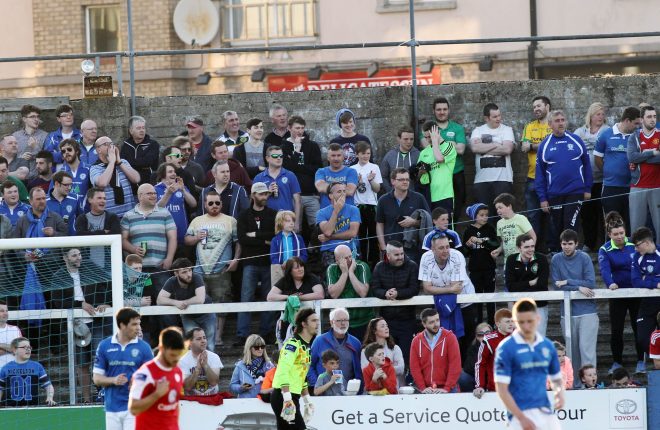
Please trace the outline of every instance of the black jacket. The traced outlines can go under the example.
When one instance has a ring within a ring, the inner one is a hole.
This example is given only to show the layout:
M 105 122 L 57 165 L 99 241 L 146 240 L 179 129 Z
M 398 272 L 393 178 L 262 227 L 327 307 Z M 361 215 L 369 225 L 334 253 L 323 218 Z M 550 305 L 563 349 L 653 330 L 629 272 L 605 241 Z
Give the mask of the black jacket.
M 256 213 L 251 206 L 239 213 L 237 220 L 237 227 L 238 241 L 241 246 L 241 257 L 244 265 L 270 266 L 270 242 L 275 235 L 275 217 L 278 212 L 266 206 L 262 211 Z M 248 232 L 255 232 L 257 237 L 247 237 Z M 257 223 L 255 216 L 260 217 L 260 222 Z
M 385 299 L 385 295 L 388 290 L 392 288 L 396 289 L 398 293 L 397 300 L 403 300 L 411 298 L 418 295 L 420 287 L 418 276 L 418 267 L 416 263 L 406 257 L 403 266 L 397 267 L 383 261 L 379 262 L 375 267 L 371 278 L 370 287 L 374 296 L 381 299 Z M 389 321 L 394 320 L 410 320 L 416 318 L 414 306 L 402 306 L 398 307 L 385 307 L 381 309 L 380 313 L 382 317 Z
M 245 146 L 249 143 L 245 143 L 234 148 L 232 156 L 235 160 L 239 161 L 245 168 L 245 169 L 252 180 L 257 174 L 261 172 L 258 167 L 247 167 L 247 158 Z M 267 167 L 268 165 L 265 160 L 266 148 L 265 142 L 264 144 L 262 154 L 264 161 L 264 166 Z
M 120 157 L 129 162 L 132 168 L 136 170 L 140 175 L 140 181 L 138 185 L 149 183 L 152 172 L 156 171 L 159 165 L 160 147 L 159 143 L 152 139 L 147 133 L 142 143 L 136 144 L 131 136 L 125 140 L 120 150 Z
M 87 219 L 86 214 L 82 214 L 77 217 L 75 223 L 76 235 L 80 236 L 114 234 L 121 234 L 121 229 L 119 217 L 115 214 L 107 211 L 105 211 L 105 217 L 103 230 L 96 231 L 92 231 Z M 105 229 L 110 232 L 106 234 Z
M 548 291 L 549 265 L 545 256 L 537 253 L 528 264 L 524 264 L 519 258 L 520 254 L 516 253 L 509 256 L 506 261 L 505 268 L 505 284 L 509 292 L 515 292 Z M 536 286 L 531 287 L 528 282 L 538 277 Z M 546 306 L 548 302 L 540 301 L 537 306 L 542 307 Z
M 111 304 L 111 296 L 110 277 L 109 273 L 100 270 L 99 267 L 88 261 L 83 261 L 79 270 L 79 274 L 85 302 L 95 306 L 103 304 Z M 52 307 L 56 309 L 66 309 L 79 308 L 82 306 L 82 302 L 75 300 L 73 279 L 66 267 L 61 267 L 53 276 L 51 283 L 53 290 L 51 295 Z
M 317 142 L 310 140 L 306 134 L 301 143 L 301 151 L 295 153 L 293 143 L 289 141 L 283 140 L 282 147 L 284 155 L 283 167 L 288 170 L 292 171 L 296 176 L 301 188 L 301 195 L 316 195 L 317 191 L 315 185 L 315 175 L 317 170 L 323 167 L 320 148 Z

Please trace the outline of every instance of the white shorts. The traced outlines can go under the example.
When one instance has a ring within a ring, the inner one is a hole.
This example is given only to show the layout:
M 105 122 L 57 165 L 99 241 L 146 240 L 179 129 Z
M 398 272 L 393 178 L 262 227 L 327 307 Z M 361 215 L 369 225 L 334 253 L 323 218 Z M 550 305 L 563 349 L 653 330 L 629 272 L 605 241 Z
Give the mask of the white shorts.
M 128 411 L 116 412 L 106 412 L 105 416 L 106 418 L 106 430 L 135 430 L 135 416 L 133 415 Z
M 559 421 L 554 413 L 549 413 L 546 411 L 538 408 L 523 410 L 523 414 L 535 424 L 537 430 L 561 430 Z M 508 428 L 518 430 L 522 428 L 517 418 L 514 416 L 508 424 Z

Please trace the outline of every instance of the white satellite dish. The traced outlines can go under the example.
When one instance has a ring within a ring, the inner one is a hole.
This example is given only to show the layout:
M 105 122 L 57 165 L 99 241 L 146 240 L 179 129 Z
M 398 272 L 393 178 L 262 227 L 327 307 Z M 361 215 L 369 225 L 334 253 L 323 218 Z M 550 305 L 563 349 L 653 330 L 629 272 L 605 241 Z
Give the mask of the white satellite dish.
M 191 45 L 207 45 L 213 40 L 219 29 L 219 12 L 210 0 L 181 0 L 177 5 L 174 11 L 173 18 L 173 23 L 176 34 L 184 43 Z

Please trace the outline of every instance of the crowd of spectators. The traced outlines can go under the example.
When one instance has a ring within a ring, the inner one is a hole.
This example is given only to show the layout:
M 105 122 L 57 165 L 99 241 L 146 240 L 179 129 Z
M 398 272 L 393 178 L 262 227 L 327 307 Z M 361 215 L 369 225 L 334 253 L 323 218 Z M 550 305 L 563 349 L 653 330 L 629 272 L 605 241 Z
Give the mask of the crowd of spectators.
M 167 146 L 149 136 L 147 119 L 135 115 L 127 121 L 128 136 L 120 143 L 98 134 L 97 121 L 85 119 L 77 129 L 73 108 L 63 104 L 54 111 L 60 127 L 49 133 L 40 128 L 42 110 L 29 104 L 21 108 L 22 128 L 0 140 L 0 238 L 30 238 L 121 233 L 126 265 L 125 283 L 138 286 L 127 294 L 136 306 L 163 305 L 183 310 L 194 304 L 285 300 L 291 310 L 307 299 L 375 297 L 396 302 L 422 294 L 434 295 L 435 307 L 417 315 L 412 306 L 336 309 L 330 314 L 331 329 L 314 339 L 309 383 L 319 393 L 346 393 L 350 379 L 362 380 L 359 392 L 392 393 L 407 380 L 423 393 L 454 392 L 469 387 L 479 393 L 493 388 L 487 369 L 497 340 L 511 333 L 510 314 L 495 312 L 495 304 L 458 303 L 458 295 L 495 292 L 497 273 L 503 262 L 504 289 L 512 292 L 579 291 L 586 299 L 571 302 L 572 357 L 561 367 L 575 387 L 591 386 L 600 319 L 593 296 L 597 285 L 591 254 L 596 252 L 605 288 L 660 288 L 660 252 L 656 246 L 660 229 L 660 131 L 656 127 L 656 109 L 649 105 L 625 108 L 617 124 L 606 125 L 604 105 L 592 103 L 582 126 L 570 133 L 565 112 L 552 109 L 550 99 L 541 95 L 530 102 L 533 116 L 518 139 L 495 102 L 483 106 L 483 122 L 466 138 L 466 128 L 451 119 L 450 102 L 442 96 L 433 101 L 433 118 L 422 124 L 420 137 L 406 124 L 393 137 L 396 143 L 377 164 L 369 137 L 359 133 L 355 113 L 345 108 L 335 113 L 339 134 L 328 142 L 326 163 L 303 118 L 275 103 L 269 112 L 272 129 L 268 134 L 261 117 L 247 120 L 243 132 L 237 112 L 223 112 L 222 134 L 213 140 L 203 119 L 195 116 L 183 124 L 185 130 Z M 44 248 L 3 252 L 1 261 L 0 358 L 5 365 L 23 342 L 20 331 L 8 330 L 2 309 L 82 308 L 90 317 L 105 310 L 112 301 L 107 250 L 70 248 L 65 251 Z M 194 394 L 213 393 L 222 364 L 213 351 L 224 344 L 224 314 L 173 314 L 143 318 L 145 340 L 154 342 L 161 327 L 180 324 L 190 334 L 185 386 Z M 231 390 L 240 396 L 254 396 L 271 365 L 265 346 L 285 337 L 292 313 L 286 313 L 260 312 L 258 335 L 250 333 L 251 312 L 239 313 L 234 346 L 246 348 L 231 381 Z M 610 300 L 612 374 L 623 368 L 624 322 L 628 313 L 636 337 L 637 373 L 646 373 L 646 359 L 658 340 L 656 329 L 660 298 Z M 79 318 L 76 333 L 92 333 L 76 350 L 83 386 L 90 378 L 89 366 L 98 342 L 109 334 L 111 325 L 105 318 Z M 516 150 L 527 154 L 528 168 L 523 212 L 513 194 L 514 173 L 510 155 Z M 61 337 L 65 328 L 31 320 L 26 333 L 33 337 Z M 548 320 L 562 315 L 548 315 L 547 303 L 539 302 L 540 334 L 545 335 Z M 466 185 L 463 160 L 474 156 L 475 182 Z M 660 355 L 652 350 L 650 355 L 660 366 Z M 90 391 L 83 392 L 83 401 L 92 401 Z M 496 327 L 487 335 L 483 327 Z

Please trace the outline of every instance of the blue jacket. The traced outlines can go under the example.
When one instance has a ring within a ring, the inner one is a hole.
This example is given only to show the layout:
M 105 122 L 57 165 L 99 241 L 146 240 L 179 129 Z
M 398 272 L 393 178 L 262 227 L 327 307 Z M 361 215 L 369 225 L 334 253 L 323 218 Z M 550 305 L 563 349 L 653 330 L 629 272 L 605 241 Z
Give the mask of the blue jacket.
M 617 123 L 611 128 L 609 128 L 601 133 L 597 139 L 593 154 L 603 159 L 603 184 L 607 186 L 620 187 L 629 187 L 631 175 L 627 153 L 628 139 L 630 135 L 622 133 L 619 129 Z
M 623 249 L 619 249 L 612 240 L 608 241 L 604 245 L 600 247 L 598 254 L 598 260 L 602 278 L 606 287 L 614 283 L 620 288 L 629 288 L 633 287 L 631 276 L 631 269 L 632 257 L 635 252 L 634 244 L 626 238 L 625 244 Z
M 577 249 L 571 257 L 567 257 L 561 252 L 554 255 L 551 261 L 551 289 L 556 290 L 555 282 L 564 280 L 568 281 L 567 285 L 561 287 L 560 291 L 577 291 L 579 287 L 586 287 L 592 289 L 596 288 L 595 274 L 593 264 L 589 255 Z M 571 300 L 571 317 L 597 313 L 597 307 L 594 299 Z M 563 305 L 560 312 L 563 316 Z
M 321 356 L 323 352 L 329 349 L 334 349 L 334 339 L 333 330 L 331 329 L 326 332 L 316 337 L 313 342 L 311 348 L 311 363 L 307 377 L 309 386 L 314 387 L 318 378 L 325 370 L 322 364 Z M 352 352 L 353 356 L 352 361 L 355 378 L 362 381 L 361 357 L 360 355 L 362 346 L 360 341 L 355 337 L 347 333 L 347 346 Z M 361 384 L 361 392 L 363 384 Z
M 642 288 L 655 289 L 660 282 L 660 250 L 656 249 L 655 253 L 642 255 L 637 252 L 636 251 L 632 257 L 632 262 L 631 279 L 634 287 Z
M 250 206 L 250 201 L 244 188 L 233 182 L 229 182 L 232 194 L 230 206 L 229 208 L 222 208 L 222 212 L 234 218 L 237 218 L 239 213 Z M 206 195 L 209 190 L 215 190 L 215 184 L 212 184 L 203 189 L 199 201 L 198 199 L 197 215 L 202 215 L 206 213 L 205 202 Z
M 44 142 L 43 146 L 44 150 L 50 151 L 53 155 L 54 163 L 59 164 L 63 162 L 62 154 L 59 149 L 59 143 L 63 140 L 62 129 L 60 126 L 58 129 L 48 134 Z M 74 141 L 81 142 L 82 138 L 82 135 L 80 130 L 74 127 L 72 131 L 73 133 L 71 137 Z
M 541 143 L 537 152 L 535 187 L 540 202 L 546 201 L 550 198 L 564 195 L 585 193 L 591 191 L 593 179 L 591 165 L 587 149 L 582 139 L 573 133 L 565 132 L 564 136 L 558 138 L 552 134 L 548 135 Z
M 256 383 L 243 360 L 239 360 L 236 364 L 230 382 L 230 391 L 239 398 L 256 398 L 261 390 L 262 382 Z M 269 361 L 264 363 L 263 368 L 263 374 L 275 366 L 272 362 Z M 242 391 L 241 386 L 244 383 L 248 383 L 253 386 L 247 391 Z
M 281 233 L 276 234 L 271 241 L 270 252 L 270 258 L 271 264 L 283 264 L 283 238 L 284 236 L 282 231 Z M 304 240 L 300 235 L 293 233 L 292 241 L 293 245 L 293 256 L 299 257 L 303 262 L 307 262 L 307 252 Z

